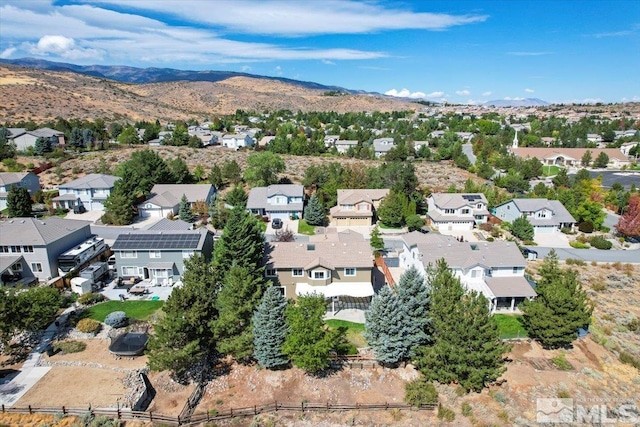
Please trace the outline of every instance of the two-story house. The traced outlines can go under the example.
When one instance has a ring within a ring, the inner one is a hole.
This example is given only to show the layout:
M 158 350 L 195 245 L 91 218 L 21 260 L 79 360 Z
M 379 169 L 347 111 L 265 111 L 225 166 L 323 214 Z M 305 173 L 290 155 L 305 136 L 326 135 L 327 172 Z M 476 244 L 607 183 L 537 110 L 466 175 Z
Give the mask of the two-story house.
M 333 300 L 350 301 L 354 303 L 368 304 L 374 293 L 372 282 L 372 275 L 374 259 L 369 243 L 363 239 L 354 239 L 347 241 L 285 242 L 267 242 L 265 249 L 265 276 L 281 288 L 285 297 L 293 299 L 300 295 L 312 293 L 317 293 Z
M 414 266 L 425 276 L 429 267 L 434 266 L 439 259 L 444 259 L 453 273 L 468 290 L 477 291 L 487 298 L 492 313 L 498 311 L 516 311 L 519 304 L 526 299 L 533 299 L 537 294 L 524 275 L 526 261 L 515 243 L 502 241 L 490 242 L 460 242 L 453 237 L 435 234 L 424 234 L 417 232 L 411 232 L 402 237 L 403 244 L 399 258 L 400 267 L 407 268 Z
M 146 280 L 155 285 L 167 285 L 179 281 L 184 272 L 184 261 L 197 253 L 202 254 L 206 260 L 210 260 L 213 248 L 213 234 L 205 229 L 190 230 L 137 230 L 120 234 L 116 239 L 112 247 L 115 257 L 115 265 L 119 275 L 124 278 L 138 278 Z
M 334 145 L 336 149 L 339 154 L 346 154 L 350 148 L 354 148 L 358 145 L 358 141 L 356 140 L 337 140 Z
M 438 230 L 472 230 L 475 225 L 481 224 L 487 222 L 489 213 L 487 208 L 488 204 L 486 197 L 481 193 L 460 194 L 458 193 L 433 193 L 428 198 L 428 218 L 431 225 Z
M 41 281 L 45 281 L 58 275 L 58 257 L 65 252 L 84 242 L 92 237 L 89 222 L 84 221 L 61 219 L 56 216 L 41 220 L 30 218 L 14 218 L 7 221 L 0 222 L 0 256 L 3 260 L 2 265 L 16 266 L 11 271 L 18 272 L 24 277 L 35 277 Z M 22 270 L 20 270 L 16 263 L 20 263 Z M 21 257 L 25 262 L 20 261 Z
M 375 220 L 375 211 L 379 206 L 383 198 L 388 195 L 390 189 L 337 189 L 337 206 L 331 208 L 330 211 L 331 224 L 338 226 L 372 226 Z
M 375 157 L 379 158 L 380 157 L 386 155 L 394 146 L 395 148 L 395 143 L 394 138 L 387 137 L 385 138 L 378 138 L 373 140 L 373 145 Z
M 58 186 L 59 195 L 52 200 L 54 208 L 64 208 L 72 210 L 77 206 L 83 206 L 85 210 L 92 211 L 104 211 L 104 202 L 111 193 L 116 181 L 121 178 L 115 176 L 102 174 L 90 174 L 83 177 Z
M 199 201 L 209 202 L 216 190 L 214 186 L 210 184 L 156 184 L 153 187 L 146 201 L 138 205 L 139 216 L 145 218 L 151 217 L 160 218 L 167 217 L 169 214 L 174 215 L 178 214 L 181 200 L 183 195 L 185 195 L 190 206 Z
M 275 218 L 283 219 L 296 218 L 302 218 L 304 203 L 304 188 L 302 185 L 288 184 L 279 184 L 266 187 L 256 187 L 251 189 L 247 201 L 247 210 L 256 215 L 268 216 L 272 220 Z
M 340 139 L 339 135 L 326 135 L 324 138 L 324 143 L 326 148 L 329 148 L 335 145 Z
M 12 187 L 22 188 L 21 187 L 27 188 L 30 195 L 32 195 L 40 189 L 40 182 L 38 176 L 31 172 L 21 172 L 17 173 L 7 172 L 0 172 L 0 210 L 3 210 L 7 208 L 7 196 Z
M 534 234 L 547 234 L 560 232 L 564 227 L 573 231 L 576 221 L 559 200 L 550 200 L 543 198 L 536 198 L 534 199 L 514 199 L 496 206 L 495 211 L 495 216 L 501 220 L 511 222 L 520 217 L 525 217 L 533 226 L 534 230 Z
M 255 140 L 247 134 L 228 134 L 223 136 L 222 141 L 222 146 L 224 147 L 231 148 L 237 150 L 241 148 L 250 147 L 255 146 Z

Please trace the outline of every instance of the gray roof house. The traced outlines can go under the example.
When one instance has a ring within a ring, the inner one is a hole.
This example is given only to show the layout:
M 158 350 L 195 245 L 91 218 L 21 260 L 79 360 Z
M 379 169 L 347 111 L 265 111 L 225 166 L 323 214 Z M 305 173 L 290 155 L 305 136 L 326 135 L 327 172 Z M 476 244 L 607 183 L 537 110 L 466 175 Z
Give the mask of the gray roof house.
M 12 187 L 25 187 L 31 195 L 40 190 L 40 182 L 38 176 L 31 172 L 21 172 L 17 173 L 7 172 L 0 172 L 0 210 L 3 210 L 7 208 L 7 196 Z
M 115 256 L 115 263 L 119 276 L 126 278 L 138 278 L 149 281 L 153 285 L 169 285 L 179 281 L 184 272 L 184 261 L 197 253 L 202 254 L 206 260 L 210 260 L 213 247 L 213 234 L 204 228 L 194 230 L 137 230 L 120 234 L 112 246 Z
M 152 189 L 147 200 L 137 206 L 140 217 L 146 218 L 150 217 L 161 218 L 166 218 L 169 214 L 178 215 L 180 200 L 184 194 L 191 206 L 196 202 L 201 201 L 209 202 L 209 201 L 216 191 L 214 186 L 210 184 L 156 184 Z
M 487 222 L 489 213 L 487 209 L 488 202 L 483 193 L 470 193 L 466 194 L 454 193 L 433 193 L 427 198 L 428 206 L 428 218 L 431 225 L 438 230 L 472 230 L 475 225 Z
M 358 141 L 356 140 L 337 140 L 334 145 L 336 149 L 339 154 L 346 154 L 350 148 L 354 148 L 358 145 Z
M 375 218 L 375 211 L 379 206 L 383 198 L 389 194 L 389 189 L 337 189 L 337 205 L 330 209 L 331 223 L 337 226 L 372 226 Z
M 387 137 L 385 138 L 378 138 L 373 140 L 374 153 L 376 157 L 380 157 L 388 153 L 395 145 L 394 138 Z
M 76 206 L 80 205 L 89 211 L 104 211 L 104 202 L 111 192 L 116 182 L 120 178 L 115 176 L 102 174 L 88 174 L 88 175 L 58 186 L 59 195 L 52 200 L 54 207 L 72 209 Z
M 29 147 L 34 147 L 37 139 L 41 137 L 48 138 L 55 143 L 51 145 L 64 144 L 64 133 L 47 127 L 29 131 L 23 128 L 7 128 L 11 134 L 9 138 L 16 146 L 16 149 L 20 151 L 24 151 Z
M 372 272 L 374 260 L 369 242 L 362 239 L 351 239 L 346 241 L 286 242 L 272 242 L 266 243 L 265 252 L 265 276 L 281 287 L 285 297 L 294 299 L 300 295 L 311 293 L 318 293 L 328 298 L 357 302 L 367 304 L 374 293 L 372 282 Z
M 25 277 L 35 277 L 41 281 L 45 281 L 58 275 L 58 258 L 61 254 L 92 237 L 89 222 L 52 217 L 45 220 L 40 220 L 32 218 L 14 218 L 7 221 L 0 222 L 0 258 L 7 260 L 7 257 L 13 259 L 6 262 L 14 265 L 20 256 L 24 259 L 23 270 L 19 272 Z
M 524 275 L 526 261 L 515 243 L 503 241 L 489 242 L 460 242 L 453 237 L 432 233 L 427 235 L 417 232 L 411 232 L 402 237 L 403 245 L 399 258 L 400 266 L 406 268 L 414 266 L 425 276 L 429 266 L 434 266 L 439 259 L 444 259 L 454 274 L 467 289 L 479 292 L 487 298 L 491 312 L 502 311 L 516 311 L 518 304 L 526 299 L 534 298 L 537 294 Z
M 286 219 L 293 217 L 302 218 L 304 203 L 304 188 L 302 185 L 288 184 L 279 184 L 266 187 L 256 187 L 251 189 L 248 197 L 246 209 L 256 215 L 268 216 L 271 220 L 275 218 Z
M 564 228 L 573 229 L 576 223 L 576 221 L 559 200 L 550 200 L 543 198 L 535 198 L 533 199 L 514 199 L 496 206 L 494 215 L 501 220 L 512 222 L 519 217 L 524 216 L 533 226 L 534 230 L 534 234 L 547 234 L 559 232 Z

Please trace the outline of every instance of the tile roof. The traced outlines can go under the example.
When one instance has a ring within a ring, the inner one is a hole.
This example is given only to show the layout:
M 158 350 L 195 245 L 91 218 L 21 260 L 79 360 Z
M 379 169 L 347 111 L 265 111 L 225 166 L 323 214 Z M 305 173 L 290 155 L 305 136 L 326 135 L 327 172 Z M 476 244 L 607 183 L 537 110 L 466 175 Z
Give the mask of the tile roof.
M 490 242 L 459 242 L 453 237 L 433 233 L 425 234 L 415 231 L 404 235 L 402 239 L 408 247 L 417 247 L 421 255 L 421 261 L 425 268 L 435 264 L 437 260 L 444 258 L 450 267 L 467 269 L 476 265 L 480 265 L 490 268 L 526 267 L 526 261 L 515 243 L 502 241 Z
M 24 245 L 43 246 L 56 241 L 65 237 L 70 233 L 86 227 L 87 231 L 87 236 L 91 236 L 89 221 L 70 220 L 54 217 L 41 220 L 30 218 L 14 218 L 7 221 L 0 222 L 0 242 L 4 245 Z
M 110 175 L 102 174 L 89 174 L 85 176 L 58 186 L 58 188 L 71 189 L 76 189 L 113 188 L 116 181 L 120 179 L 119 177 Z
M 340 268 L 361 268 L 372 267 L 374 259 L 370 245 L 368 241 L 346 241 L 342 242 L 328 241 L 321 242 L 270 242 L 265 245 L 265 262 L 277 269 L 288 268 L 311 268 L 318 265 L 333 269 Z

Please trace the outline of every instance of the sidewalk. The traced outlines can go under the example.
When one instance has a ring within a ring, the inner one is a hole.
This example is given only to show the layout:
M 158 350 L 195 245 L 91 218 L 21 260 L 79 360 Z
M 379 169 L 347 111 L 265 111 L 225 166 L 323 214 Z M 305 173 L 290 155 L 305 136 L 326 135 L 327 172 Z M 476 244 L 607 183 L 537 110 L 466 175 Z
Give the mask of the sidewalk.
M 0 384 L 0 404 L 11 407 L 52 368 L 48 367 L 41 367 L 37 366 L 43 353 L 51 343 L 58 329 L 54 321 L 45 331 L 39 343 L 29 355 L 20 370 L 19 374 L 14 377 L 7 382 Z M 70 312 L 75 310 L 74 306 L 66 309 L 56 320 L 59 324 L 65 323 Z

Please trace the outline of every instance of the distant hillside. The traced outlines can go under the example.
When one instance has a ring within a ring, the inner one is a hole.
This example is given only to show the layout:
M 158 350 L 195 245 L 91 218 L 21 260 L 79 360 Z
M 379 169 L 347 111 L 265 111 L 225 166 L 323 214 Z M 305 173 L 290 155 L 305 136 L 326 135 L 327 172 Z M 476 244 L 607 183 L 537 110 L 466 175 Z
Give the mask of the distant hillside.
M 536 98 L 524 98 L 526 99 L 514 100 L 498 100 L 488 101 L 483 104 L 485 105 L 499 107 L 538 107 L 551 105 L 549 103 L 543 100 Z
M 202 71 L 182 70 L 167 68 L 141 68 L 125 66 L 90 65 L 84 66 L 67 63 L 54 62 L 33 58 L 21 58 L 19 59 L 0 59 L 0 63 L 3 63 L 44 70 L 55 71 L 68 71 L 97 77 L 106 78 L 120 82 L 138 84 L 183 81 L 195 81 L 218 82 L 234 77 L 247 77 L 258 79 L 274 80 L 310 89 L 330 91 L 338 91 L 348 93 L 363 93 L 359 91 L 355 91 L 335 86 L 329 86 L 307 81 L 302 81 L 279 77 L 270 77 L 246 73 L 208 70 Z
M 341 113 L 356 111 L 374 111 L 413 110 L 420 108 L 417 104 L 380 95 L 360 93 L 339 94 L 329 87 L 313 89 L 279 79 L 233 76 L 215 82 L 207 81 L 177 81 L 137 84 L 120 82 L 101 76 L 92 76 L 76 72 L 67 68 L 55 71 L 6 64 L 0 64 L 0 89 L 2 96 L 0 107 L 0 123 L 30 120 L 40 122 L 60 117 L 86 119 L 102 118 L 110 120 L 125 120 L 158 119 L 162 121 L 205 117 L 233 114 L 239 109 L 247 111 L 271 111 L 283 109 L 294 111 L 335 111 Z

